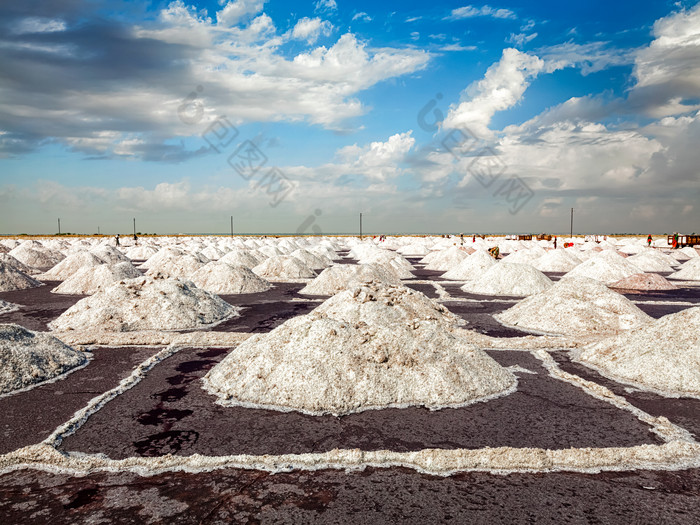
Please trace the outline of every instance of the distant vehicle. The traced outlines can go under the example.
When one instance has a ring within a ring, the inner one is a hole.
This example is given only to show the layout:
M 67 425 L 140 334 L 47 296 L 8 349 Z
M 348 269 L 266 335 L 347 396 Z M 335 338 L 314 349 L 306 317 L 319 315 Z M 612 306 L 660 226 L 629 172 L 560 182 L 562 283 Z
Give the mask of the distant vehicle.
M 700 245 L 700 235 L 682 235 L 678 234 L 678 247 L 680 248 L 688 246 L 695 246 Z M 668 244 L 672 246 L 674 235 L 668 235 Z

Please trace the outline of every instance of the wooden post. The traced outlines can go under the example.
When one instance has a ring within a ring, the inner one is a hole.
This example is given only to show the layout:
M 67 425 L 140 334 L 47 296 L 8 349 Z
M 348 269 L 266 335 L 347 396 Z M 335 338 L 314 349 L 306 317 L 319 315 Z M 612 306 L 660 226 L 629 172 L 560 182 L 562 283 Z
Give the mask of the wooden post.
M 361 241 L 363 236 L 362 233 L 362 213 L 359 214 L 359 219 L 360 235 L 360 239 Z

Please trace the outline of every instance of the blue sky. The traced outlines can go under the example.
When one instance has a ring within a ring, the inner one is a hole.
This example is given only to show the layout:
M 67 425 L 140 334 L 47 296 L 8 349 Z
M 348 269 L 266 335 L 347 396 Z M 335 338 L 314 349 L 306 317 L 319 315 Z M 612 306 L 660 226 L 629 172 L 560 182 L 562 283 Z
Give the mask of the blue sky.
M 567 232 L 571 207 L 575 207 L 577 232 L 698 232 L 700 108 L 700 5 L 695 2 L 412 2 L 278 1 L 146 2 L 59 0 L 51 2 L 28 1 L 0 8 L 0 233 L 54 233 L 59 216 L 64 230 L 84 233 L 128 231 L 135 216 L 139 231 L 164 233 L 227 232 L 231 214 L 240 233 L 295 232 L 313 214 L 316 232 L 354 232 L 361 211 L 366 230 L 376 232 Z

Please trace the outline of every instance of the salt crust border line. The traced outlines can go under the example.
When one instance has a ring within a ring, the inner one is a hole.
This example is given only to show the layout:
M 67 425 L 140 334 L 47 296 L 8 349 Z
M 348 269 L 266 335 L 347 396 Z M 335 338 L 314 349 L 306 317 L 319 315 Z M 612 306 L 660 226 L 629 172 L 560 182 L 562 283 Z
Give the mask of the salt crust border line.
M 89 365 L 94 358 L 94 356 L 92 352 L 86 350 L 82 352 L 85 354 L 86 360 L 83 364 L 72 368 L 55 377 L 35 383 L 23 388 L 0 394 L 0 399 L 13 396 L 17 394 L 24 393 L 39 387 L 63 380 L 69 375 L 82 369 Z
M 620 409 L 630 412 L 641 421 L 651 427 L 651 431 L 667 442 L 682 441 L 700 446 L 695 440 L 690 432 L 672 423 L 664 416 L 655 417 L 628 402 L 624 397 L 615 394 L 607 388 L 591 381 L 586 380 L 576 375 L 563 371 L 549 353 L 544 350 L 535 350 L 531 354 L 541 361 L 544 367 L 553 378 L 569 383 L 582 389 L 589 395 L 606 402 Z
M 133 370 L 130 375 L 120 381 L 116 387 L 90 400 L 86 406 L 75 413 L 71 419 L 61 425 L 49 436 L 41 443 L 55 448 L 59 446 L 62 442 L 64 438 L 76 432 L 88 419 L 92 415 L 97 412 L 109 402 L 121 394 L 137 385 L 154 366 L 183 349 L 185 347 L 170 345 L 141 363 Z

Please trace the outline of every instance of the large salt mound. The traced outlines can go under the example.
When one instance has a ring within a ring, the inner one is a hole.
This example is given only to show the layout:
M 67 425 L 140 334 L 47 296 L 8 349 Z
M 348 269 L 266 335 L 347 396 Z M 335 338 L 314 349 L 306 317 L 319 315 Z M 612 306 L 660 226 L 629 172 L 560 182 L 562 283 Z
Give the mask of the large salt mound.
M 477 250 L 455 267 L 442 275 L 442 278 L 452 280 L 471 280 L 479 278 L 482 275 L 490 268 L 499 263 L 489 254 L 482 250 Z
M 28 275 L 34 275 L 42 272 L 35 268 L 26 265 L 15 258 L 9 254 L 0 254 L 0 262 L 6 265 L 22 272 Z
M 59 263 L 43 274 L 38 277 L 44 280 L 58 280 L 62 281 L 67 279 L 82 268 L 93 266 L 104 265 L 105 261 L 92 253 L 87 251 L 81 251 L 68 256 Z
M 511 253 L 502 259 L 503 262 L 514 263 L 529 264 L 543 256 L 547 253 L 542 247 L 537 246 L 519 250 Z
M 158 249 L 152 246 L 143 245 L 141 246 L 133 246 L 126 248 L 124 252 L 127 257 L 131 260 L 147 260 L 158 252 Z
M 249 268 L 242 266 L 237 266 L 229 264 L 221 260 L 211 262 L 196 271 L 192 276 L 192 282 L 198 287 L 204 290 L 218 294 L 242 294 L 263 292 L 271 289 L 271 284 L 266 280 L 258 276 Z
M 54 378 L 76 367 L 86 363 L 87 358 L 84 353 L 74 350 L 57 339 L 47 334 L 34 332 L 13 324 L 0 324 L 0 361 L 2 365 L 0 369 L 0 395 L 28 387 L 34 384 Z
M 30 267 L 44 270 L 52 267 L 59 263 L 65 257 L 57 252 L 43 248 L 37 249 L 23 244 L 9 252 L 9 254 L 24 264 Z
M 208 373 L 203 380 L 206 389 L 219 397 L 222 405 L 256 407 L 286 411 L 294 410 L 313 415 L 333 414 L 340 415 L 389 407 L 425 406 L 430 409 L 460 406 L 511 393 L 517 384 L 515 377 L 486 354 L 435 320 L 427 320 L 420 305 L 411 306 L 405 288 L 390 287 L 383 290 L 387 297 L 379 297 L 365 286 L 335 295 L 310 314 L 291 319 L 267 334 L 253 336 L 238 347 Z M 350 306 L 343 308 L 341 302 L 351 302 Z M 396 302 L 388 299 L 396 294 Z
M 410 279 L 416 277 L 412 274 L 413 266 L 409 261 L 397 253 L 381 249 L 374 248 L 363 252 L 358 258 L 359 264 L 374 264 L 382 266 L 388 271 L 392 272 L 397 279 Z
M 696 249 L 692 247 L 688 246 L 685 247 L 680 249 L 679 252 L 685 255 L 690 258 L 695 258 L 700 257 L 700 255 Z
M 90 252 L 109 264 L 117 264 L 123 262 L 130 262 L 131 259 L 115 247 L 108 245 L 104 245 L 91 249 Z
M 297 258 L 313 270 L 321 270 L 327 268 L 333 264 L 332 260 L 324 256 L 321 256 L 314 254 L 307 250 L 303 249 L 297 249 L 290 253 L 290 255 Z
M 252 268 L 263 262 L 263 257 L 259 258 L 254 255 L 251 250 L 235 249 L 223 256 L 219 261 L 236 266 L 242 266 Z
M 465 284 L 460 288 L 465 292 L 484 295 L 528 296 L 545 290 L 552 285 L 552 281 L 540 271 L 527 264 L 500 262 L 489 269 L 478 278 Z
M 619 335 L 585 347 L 574 353 L 574 359 L 595 368 L 614 379 L 643 386 L 673 397 L 700 396 L 700 307 L 693 307 L 674 314 L 665 316 L 649 324 Z
M 145 275 L 153 277 L 180 278 L 190 279 L 196 271 L 205 266 L 208 261 L 188 253 L 184 253 L 181 255 L 163 259 L 159 261 L 151 263 Z
M 134 267 L 130 262 L 123 262 L 114 265 L 102 264 L 97 266 L 85 267 L 80 269 L 51 291 L 53 293 L 64 294 L 90 295 L 107 288 L 119 281 L 141 277 L 141 272 Z
M 649 253 L 642 252 L 627 259 L 627 261 L 632 263 L 644 272 L 673 272 L 674 270 L 671 265 Z
M 37 287 L 42 285 L 42 283 L 20 271 L 0 261 L 0 292 L 3 292 L 28 289 Z
M 425 266 L 425 269 L 437 271 L 448 271 L 456 267 L 470 255 L 467 252 L 459 247 L 454 246 L 441 251 L 433 258 L 432 258 L 430 263 Z
M 9 302 L 0 299 L 0 314 L 3 314 L 15 311 L 19 309 L 19 306 Z
M 669 278 L 683 280 L 700 280 L 700 258 L 693 258 L 684 263 L 678 271 L 670 275 L 669 274 Z
M 652 274 L 643 273 L 639 274 L 636 274 L 612 284 L 610 287 L 617 289 L 641 291 L 659 291 L 674 290 L 678 288 L 662 276 L 657 274 Z
M 413 243 L 404 246 L 396 250 L 400 254 L 408 256 L 423 256 L 428 255 L 429 251 L 424 244 Z
M 299 279 L 312 278 L 316 276 L 316 272 L 301 261 L 295 257 L 277 255 L 269 258 L 253 268 L 253 271 L 259 276 L 271 281 L 283 281 L 291 279 Z
M 175 279 L 153 279 L 146 277 L 121 281 L 78 302 L 49 324 L 49 328 L 56 331 L 81 330 L 91 329 L 99 331 L 124 332 L 140 330 L 174 330 L 191 329 L 207 327 L 238 314 L 238 309 L 225 302 L 217 296 L 196 287 L 192 282 Z
M 531 263 L 533 267 L 543 272 L 568 272 L 572 270 L 577 266 L 582 263 L 582 260 L 568 250 L 562 249 L 549 251 L 540 257 L 536 259 Z
M 400 284 L 400 280 L 390 271 L 381 266 L 371 264 L 367 265 L 361 264 L 356 265 L 342 265 L 330 267 L 325 269 L 312 281 L 299 291 L 300 294 L 309 295 L 334 295 L 339 292 L 359 285 L 365 283 L 374 281 L 389 284 Z
M 633 264 L 628 262 L 624 258 L 614 259 L 609 259 L 600 255 L 591 258 L 580 264 L 565 275 L 569 277 L 585 277 L 592 278 L 607 284 L 612 284 L 622 279 L 638 273 L 643 273 L 640 269 Z
M 533 331 L 578 336 L 614 333 L 643 325 L 653 320 L 625 297 L 596 280 L 579 277 L 564 278 L 546 290 L 522 300 L 507 310 L 494 316 L 498 321 L 510 326 Z

